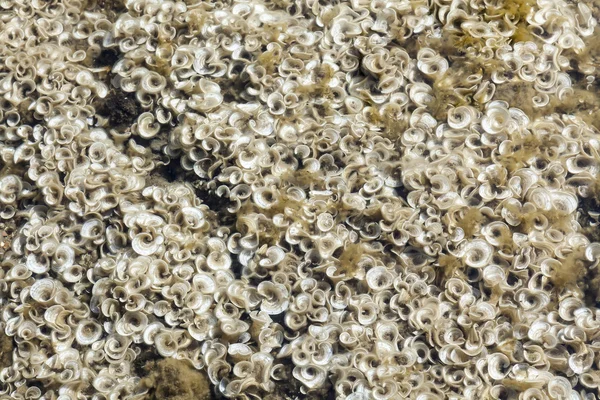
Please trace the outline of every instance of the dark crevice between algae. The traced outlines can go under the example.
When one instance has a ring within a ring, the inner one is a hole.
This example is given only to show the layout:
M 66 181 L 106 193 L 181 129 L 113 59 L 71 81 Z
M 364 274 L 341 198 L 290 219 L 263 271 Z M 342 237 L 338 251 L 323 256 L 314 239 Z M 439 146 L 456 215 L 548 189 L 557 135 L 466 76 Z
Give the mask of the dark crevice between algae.
M 110 128 L 115 129 L 123 128 L 131 126 L 136 121 L 137 117 L 141 114 L 142 110 L 141 106 L 133 93 L 127 93 L 117 89 L 111 88 L 106 98 L 99 101 L 97 113 L 105 117 L 109 120 Z
M 109 19 L 109 20 L 114 21 L 117 19 L 118 15 L 123 13 L 128 10 L 125 5 L 125 0 L 96 0 L 96 8 L 105 13 Z
M 95 67 L 112 67 L 119 59 L 119 52 L 115 49 L 104 48 L 95 58 L 93 63 Z

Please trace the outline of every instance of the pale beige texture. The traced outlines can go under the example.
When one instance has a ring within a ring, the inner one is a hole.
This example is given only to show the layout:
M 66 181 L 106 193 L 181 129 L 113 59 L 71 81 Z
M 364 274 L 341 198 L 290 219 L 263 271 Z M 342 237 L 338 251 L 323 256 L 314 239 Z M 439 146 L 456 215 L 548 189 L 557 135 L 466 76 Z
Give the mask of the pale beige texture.
M 594 1 L 528 0 L 217 1 L 107 0 L 2 0 L 0 8 L 0 399 L 255 399 L 418 400 L 451 399 L 587 400 L 595 397 L 600 386 L 599 362 L 600 302 L 600 129 L 598 4 Z

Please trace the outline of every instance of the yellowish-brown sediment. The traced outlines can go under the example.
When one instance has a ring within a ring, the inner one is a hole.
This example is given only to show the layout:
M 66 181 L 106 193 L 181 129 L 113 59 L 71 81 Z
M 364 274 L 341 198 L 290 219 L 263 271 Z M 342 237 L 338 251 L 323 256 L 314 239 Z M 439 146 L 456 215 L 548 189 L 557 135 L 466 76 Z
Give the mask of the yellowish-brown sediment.
M 141 386 L 148 389 L 147 400 L 210 400 L 214 398 L 211 389 L 209 381 L 205 374 L 195 369 L 185 360 L 178 360 L 170 358 L 150 361 L 143 367 L 147 375 L 140 383 Z

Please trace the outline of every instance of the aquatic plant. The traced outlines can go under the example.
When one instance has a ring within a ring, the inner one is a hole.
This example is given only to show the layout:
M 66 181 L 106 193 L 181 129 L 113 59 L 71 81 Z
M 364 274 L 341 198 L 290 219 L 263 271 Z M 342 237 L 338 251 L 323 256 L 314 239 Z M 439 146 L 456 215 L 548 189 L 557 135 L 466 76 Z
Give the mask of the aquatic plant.
M 588 0 L 576 4 L 560 0 L 412 1 L 205 1 L 114 0 L 4 1 L 0 8 L 0 399 L 333 399 L 366 400 L 459 398 L 592 399 L 598 390 L 598 315 L 600 295 L 600 161 L 598 5 Z

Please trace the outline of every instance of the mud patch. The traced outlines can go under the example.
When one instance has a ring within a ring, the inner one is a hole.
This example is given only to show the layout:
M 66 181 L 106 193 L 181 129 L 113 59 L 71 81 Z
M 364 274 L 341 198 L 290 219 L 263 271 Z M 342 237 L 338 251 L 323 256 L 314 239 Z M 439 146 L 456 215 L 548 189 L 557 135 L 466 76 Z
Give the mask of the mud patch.
M 156 185 L 157 186 L 165 186 L 170 183 L 182 183 L 186 181 L 186 177 L 187 173 L 180 165 L 179 160 L 172 160 L 167 164 L 163 164 L 159 166 L 150 173 L 146 180 L 148 186 Z

